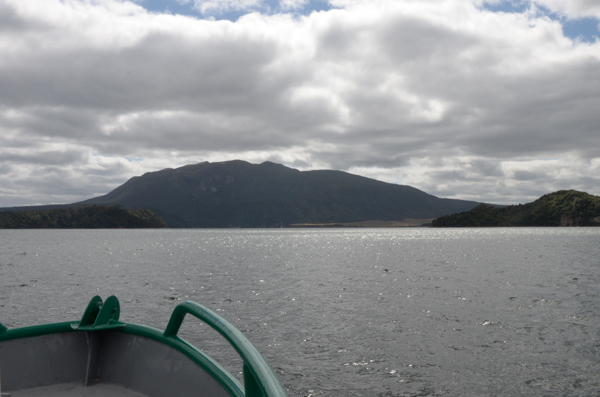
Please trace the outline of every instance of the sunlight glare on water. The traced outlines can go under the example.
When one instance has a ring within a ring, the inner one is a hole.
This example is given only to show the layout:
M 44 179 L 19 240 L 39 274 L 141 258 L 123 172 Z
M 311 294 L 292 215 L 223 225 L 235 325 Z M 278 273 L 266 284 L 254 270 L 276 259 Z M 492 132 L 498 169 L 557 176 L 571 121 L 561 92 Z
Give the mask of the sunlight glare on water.
M 272 365 L 291 396 L 446 396 L 487 395 L 563 396 L 594 395 L 600 388 L 599 340 L 600 332 L 600 228 L 542 228 L 440 229 L 406 229 L 95 230 L 0 230 L 0 321 L 9 328 L 46 322 L 78 320 L 92 295 L 117 295 L 121 302 L 121 320 L 164 329 L 173 308 L 179 301 L 194 300 L 216 311 L 240 328 Z M 180 334 L 207 351 L 237 375 L 242 365 L 231 348 L 193 319 L 186 319 Z

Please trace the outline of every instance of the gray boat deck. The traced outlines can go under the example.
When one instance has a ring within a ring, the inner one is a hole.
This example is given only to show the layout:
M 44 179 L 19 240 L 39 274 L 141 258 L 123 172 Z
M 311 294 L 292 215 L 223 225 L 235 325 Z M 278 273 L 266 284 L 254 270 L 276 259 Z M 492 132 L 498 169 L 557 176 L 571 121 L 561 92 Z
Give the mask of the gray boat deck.
M 146 395 L 133 391 L 121 386 L 112 384 L 98 384 L 88 387 L 83 386 L 79 383 L 68 383 L 21 390 L 10 392 L 11 397 L 119 397 L 123 396 L 136 397 L 146 397 Z

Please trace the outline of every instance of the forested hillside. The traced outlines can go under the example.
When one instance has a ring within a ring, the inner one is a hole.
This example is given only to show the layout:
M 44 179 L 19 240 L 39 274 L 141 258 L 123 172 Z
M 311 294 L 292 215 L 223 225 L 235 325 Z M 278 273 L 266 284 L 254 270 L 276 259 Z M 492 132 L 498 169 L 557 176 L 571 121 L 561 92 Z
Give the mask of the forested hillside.
M 432 227 L 477 227 L 500 226 L 600 226 L 600 197 L 573 190 L 564 190 L 548 194 L 531 203 L 500 208 L 488 205 L 482 204 L 467 212 L 439 217 L 432 222 Z
M 110 206 L 92 205 L 90 206 L 72 207 L 64 209 L 0 212 L 0 229 L 47 229 L 108 228 L 164 228 L 168 226 L 154 212 L 144 209 L 126 209 L 119 206 Z

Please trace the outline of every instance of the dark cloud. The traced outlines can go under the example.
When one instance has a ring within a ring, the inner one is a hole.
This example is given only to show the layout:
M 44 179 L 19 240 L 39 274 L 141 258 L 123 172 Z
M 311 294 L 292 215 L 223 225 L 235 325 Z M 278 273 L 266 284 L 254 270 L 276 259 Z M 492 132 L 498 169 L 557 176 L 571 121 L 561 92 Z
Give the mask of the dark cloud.
M 32 152 L 18 153 L 3 153 L 0 159 L 0 163 L 9 164 L 27 164 L 32 165 L 36 164 L 45 165 L 72 165 L 76 166 L 82 164 L 86 159 L 85 154 L 78 150 L 60 151 L 57 150 L 53 151 L 45 151 L 33 153 Z
M 470 170 L 476 174 L 485 177 L 504 177 L 505 175 L 502 169 L 499 161 L 492 159 L 487 160 L 475 160 L 471 161 L 470 166 L 471 164 Z
M 10 164 L 2 163 L 0 163 L 0 175 L 4 175 L 9 174 L 12 168 Z
M 525 170 L 516 170 L 518 171 L 514 171 L 514 179 L 518 181 L 527 181 L 546 180 L 548 177 L 545 173 L 541 172 L 533 172 Z

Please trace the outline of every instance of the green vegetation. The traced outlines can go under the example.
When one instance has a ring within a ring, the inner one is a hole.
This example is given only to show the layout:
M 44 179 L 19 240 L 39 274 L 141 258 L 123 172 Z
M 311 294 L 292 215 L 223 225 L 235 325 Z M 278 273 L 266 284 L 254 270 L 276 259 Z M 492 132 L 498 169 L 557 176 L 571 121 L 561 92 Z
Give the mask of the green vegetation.
M 432 227 L 478 227 L 501 226 L 600 226 L 600 197 L 573 190 L 564 191 L 564 190 L 545 195 L 533 202 L 523 205 L 516 205 L 500 208 L 484 204 L 479 205 L 470 211 L 457 214 L 439 217 L 432 222 Z
M 146 209 L 126 209 L 116 205 L 110 207 L 98 205 L 91 205 L 58 209 L 9 212 L 0 212 L 0 229 L 48 229 L 63 228 L 67 229 L 86 228 L 163 228 L 168 226 L 156 213 Z
M 347 223 L 373 220 L 388 221 L 398 221 L 408 218 L 433 218 L 470 209 L 480 203 L 468 201 L 441 199 L 409 186 L 391 184 L 339 171 L 324 170 L 303 172 L 270 162 L 254 164 L 236 160 L 217 163 L 203 163 L 149 173 L 133 178 L 107 195 L 89 200 L 79 204 L 123 205 L 133 208 L 148 208 L 153 210 L 171 227 L 285 227 L 295 224 Z

